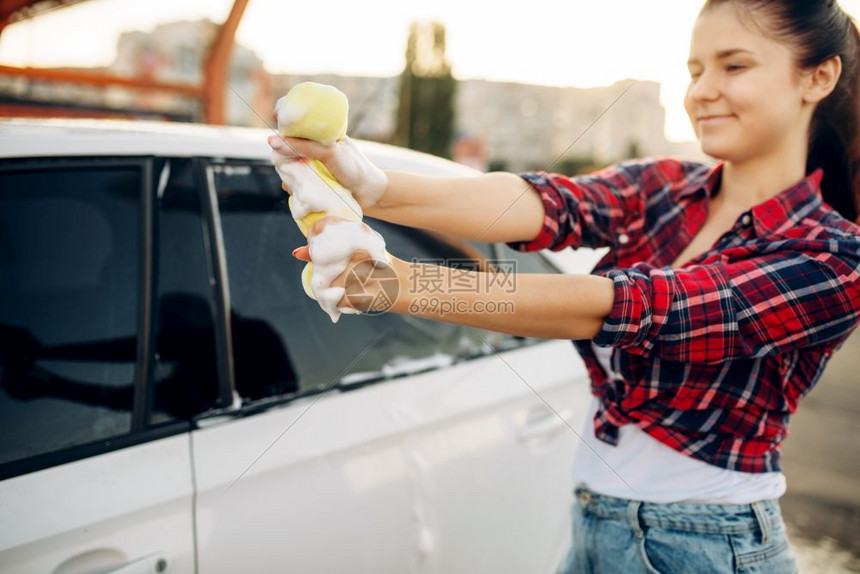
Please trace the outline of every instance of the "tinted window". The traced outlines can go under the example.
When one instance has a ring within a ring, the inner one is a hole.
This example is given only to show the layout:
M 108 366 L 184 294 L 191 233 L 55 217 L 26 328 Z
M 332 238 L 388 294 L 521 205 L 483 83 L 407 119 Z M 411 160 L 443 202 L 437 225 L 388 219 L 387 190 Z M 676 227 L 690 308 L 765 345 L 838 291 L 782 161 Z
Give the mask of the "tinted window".
M 299 389 L 292 356 L 304 336 L 302 328 L 301 299 L 304 295 L 298 282 L 299 265 L 290 255 L 291 249 L 303 243 L 303 238 L 291 218 L 286 206 L 287 196 L 281 190 L 279 181 L 272 167 L 238 165 L 215 165 L 211 168 L 216 187 L 225 247 L 230 290 L 233 361 L 236 389 L 242 397 L 250 400 L 294 392 Z
M 372 316 L 343 315 L 336 325 L 302 290 L 300 275 L 305 264 L 290 256 L 292 249 L 306 242 L 289 213 L 286 194 L 281 190 L 280 182 L 271 166 L 215 165 L 212 169 L 218 198 L 230 284 L 233 326 L 234 362 L 237 388 L 242 396 L 252 398 L 324 386 L 344 377 L 356 381 L 448 364 L 456 357 L 476 354 L 482 343 L 471 329 L 389 313 Z M 394 225 L 374 220 L 369 223 L 385 237 L 389 250 L 398 257 L 466 260 L 469 256 L 458 246 Z
M 141 193 L 141 169 L 133 166 L 67 167 L 56 169 L 44 164 L 27 169 L 0 171 L 0 393 L 0 462 L 7 462 L 120 435 L 130 430 L 136 348 L 139 247 L 139 201 Z
M 154 306 L 153 328 L 155 332 L 155 367 L 153 371 L 154 407 L 150 422 L 154 424 L 189 417 L 213 406 L 218 394 L 216 359 L 214 307 L 205 245 L 200 193 L 195 186 L 192 160 L 173 159 L 159 162 L 156 171 L 160 183 L 157 192 L 157 288 Z
M 501 267 L 508 268 L 513 268 L 519 273 L 558 273 L 554 266 L 548 262 L 536 252 L 524 253 L 514 250 L 504 244 L 499 244 L 499 258 L 493 261 Z
M 370 225 L 379 231 L 385 238 L 388 251 L 399 258 L 420 263 L 443 266 L 470 271 L 489 271 L 493 268 L 492 245 L 473 242 L 432 233 L 423 232 L 379 220 L 369 220 Z M 498 350 L 509 348 L 517 343 L 513 337 L 500 333 L 401 315 L 390 315 L 435 335 L 435 351 L 460 357 L 485 354 L 490 351 L 487 344 Z M 433 298 L 433 290 L 438 284 L 432 276 L 417 276 L 414 281 L 410 281 L 410 287 L 429 298 Z M 485 288 L 483 284 L 460 280 L 460 276 L 454 274 L 445 289 L 454 292 L 473 292 Z M 509 272 L 495 275 L 495 281 L 515 281 Z

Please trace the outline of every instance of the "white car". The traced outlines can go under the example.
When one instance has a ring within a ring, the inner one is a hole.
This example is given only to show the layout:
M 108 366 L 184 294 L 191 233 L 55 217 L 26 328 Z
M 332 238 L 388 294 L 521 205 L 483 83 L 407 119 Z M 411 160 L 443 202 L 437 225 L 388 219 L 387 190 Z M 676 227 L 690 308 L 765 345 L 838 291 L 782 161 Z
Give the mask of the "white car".
M 403 573 L 552 573 L 569 544 L 570 464 L 589 400 L 587 374 L 570 342 L 525 339 L 399 315 L 343 316 L 336 325 L 302 290 L 299 275 L 303 266 L 289 252 L 305 242 L 288 212 L 287 198 L 268 159 L 267 131 L 139 122 L 2 120 L 0 136 L 0 573 Z M 517 272 L 559 272 L 541 254 L 519 255 L 504 246 L 463 242 L 369 219 L 395 256 L 468 266 L 516 263 Z M 452 162 L 384 145 L 363 143 L 364 152 L 380 167 L 442 175 L 475 173 Z

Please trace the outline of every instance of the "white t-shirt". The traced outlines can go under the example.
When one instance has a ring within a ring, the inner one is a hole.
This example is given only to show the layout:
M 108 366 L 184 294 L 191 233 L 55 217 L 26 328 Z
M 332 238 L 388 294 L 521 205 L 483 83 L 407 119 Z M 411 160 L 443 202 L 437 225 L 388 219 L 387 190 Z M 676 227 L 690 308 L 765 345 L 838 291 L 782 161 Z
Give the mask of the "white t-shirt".
M 574 457 L 573 478 L 575 484 L 583 483 L 594 492 L 617 497 L 659 503 L 686 502 L 728 504 L 743 504 L 780 497 L 786 490 L 785 477 L 781 472 L 749 473 L 722 468 L 685 455 L 663 444 L 632 424 L 622 426 L 619 430 L 618 446 L 613 446 L 595 438 L 593 419 L 599 403 L 594 397 L 581 434 L 582 440 Z M 594 346 L 597 357 L 606 372 L 613 376 L 609 358 L 613 349 Z

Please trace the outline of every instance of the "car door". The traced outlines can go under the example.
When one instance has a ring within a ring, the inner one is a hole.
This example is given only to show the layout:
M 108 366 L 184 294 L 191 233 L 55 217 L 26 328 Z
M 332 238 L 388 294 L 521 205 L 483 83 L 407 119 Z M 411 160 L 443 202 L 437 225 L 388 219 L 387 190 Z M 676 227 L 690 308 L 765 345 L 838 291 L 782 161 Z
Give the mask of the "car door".
M 570 467 L 579 438 L 574 430 L 582 427 L 591 400 L 586 369 L 569 341 L 543 341 L 524 339 L 468 328 L 465 336 L 477 338 L 482 350 L 472 360 L 459 363 L 449 371 L 428 374 L 411 382 L 427 384 L 424 394 L 414 384 L 403 398 L 403 410 L 415 414 L 411 433 L 406 436 L 415 466 L 421 469 L 424 498 L 415 502 L 426 522 L 425 541 L 436 550 L 423 566 L 425 572 L 553 572 L 569 546 Z M 497 272 L 489 279 L 509 289 L 517 289 L 511 273 L 555 273 L 559 270 L 540 253 L 521 254 L 503 245 L 493 245 L 487 256 Z M 392 247 L 392 252 L 406 259 L 416 257 L 457 267 L 476 250 L 490 247 L 455 241 L 460 254 L 405 237 L 402 247 Z M 445 176 L 466 176 L 470 170 L 443 160 L 416 165 L 407 157 L 373 158 L 382 168 Z M 427 303 L 431 303 L 434 277 L 424 278 L 420 287 Z M 456 291 L 482 287 L 462 282 L 455 276 L 447 287 Z M 434 322 L 432 329 L 446 328 Z M 445 405 L 431 410 L 429 405 Z
M 235 387 L 244 405 L 238 412 L 201 419 L 193 435 L 201 573 L 242 567 L 257 571 L 385 572 L 390 571 L 469 572 L 549 569 L 566 543 L 572 433 L 536 395 L 540 392 L 575 425 L 579 406 L 571 397 L 584 388 L 577 377 L 583 374 L 569 342 L 542 343 L 397 315 L 343 316 L 336 326 L 301 290 L 299 275 L 303 265 L 288 254 L 304 241 L 287 212 L 286 197 L 268 164 L 210 163 L 205 174 L 223 235 L 210 243 L 223 246 L 224 271 L 228 278 Z M 455 242 L 372 220 L 394 255 L 460 266 L 494 254 L 491 248 Z
M 474 340 L 479 352 L 449 368 L 427 372 L 410 380 L 409 387 L 396 397 L 408 465 L 416 481 L 416 513 L 421 519 L 426 563 L 421 572 L 457 573 L 488 572 L 553 572 L 569 543 L 570 467 L 578 438 L 573 429 L 580 428 L 590 401 L 585 368 L 569 341 L 543 341 L 436 323 L 427 323 L 425 328 Z M 508 291 L 516 291 L 517 273 L 555 273 L 556 269 L 537 254 L 521 254 L 502 246 L 494 246 L 488 261 L 492 266 L 478 283 L 471 283 L 454 274 L 449 285 L 434 284 L 434 277 L 419 277 L 410 284 L 427 304 L 433 304 L 433 290 L 486 292 L 490 281 Z M 389 238 L 388 249 L 397 256 L 461 268 L 472 246 L 459 242 L 458 251 L 448 252 L 434 240 L 415 241 L 414 236 L 402 235 Z M 507 314 L 515 309 L 499 306 L 492 311 Z M 488 311 L 495 301 L 484 299 Z
M 6 573 L 191 572 L 195 570 L 192 504 L 193 490 L 187 413 L 179 414 L 173 403 L 173 357 L 156 360 L 164 345 L 158 316 L 161 285 L 154 278 L 161 270 L 154 264 L 160 233 L 155 233 L 156 207 L 168 182 L 163 164 L 149 160 L 5 160 L 0 167 L 0 450 L 0 571 Z M 198 221 L 198 242 L 203 253 Z
M 200 418 L 192 436 L 197 494 L 199 572 L 249 571 L 258 572 L 396 572 L 409 570 L 418 536 L 412 507 L 413 485 L 406 471 L 400 435 L 386 391 L 382 386 L 347 392 L 381 376 L 382 356 L 396 341 L 381 341 L 377 330 L 345 316 L 337 326 L 303 292 L 299 279 L 302 265 L 289 252 L 304 241 L 286 207 L 286 197 L 270 164 L 210 163 L 204 170 L 215 206 L 213 221 L 222 234 L 210 243 L 222 252 L 216 257 L 230 285 L 223 299 L 228 309 L 233 384 L 242 407 L 236 411 Z M 358 371 L 375 373 L 366 379 L 347 378 Z

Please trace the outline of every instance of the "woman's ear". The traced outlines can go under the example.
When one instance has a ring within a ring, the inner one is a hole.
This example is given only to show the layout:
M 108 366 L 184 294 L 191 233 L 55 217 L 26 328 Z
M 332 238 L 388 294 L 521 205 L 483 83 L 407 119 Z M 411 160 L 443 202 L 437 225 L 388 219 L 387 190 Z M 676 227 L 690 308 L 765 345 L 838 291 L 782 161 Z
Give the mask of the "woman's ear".
M 837 55 L 823 62 L 814 68 L 808 76 L 804 96 L 804 101 L 808 103 L 816 104 L 831 94 L 835 88 L 841 75 L 842 69 L 841 57 Z

